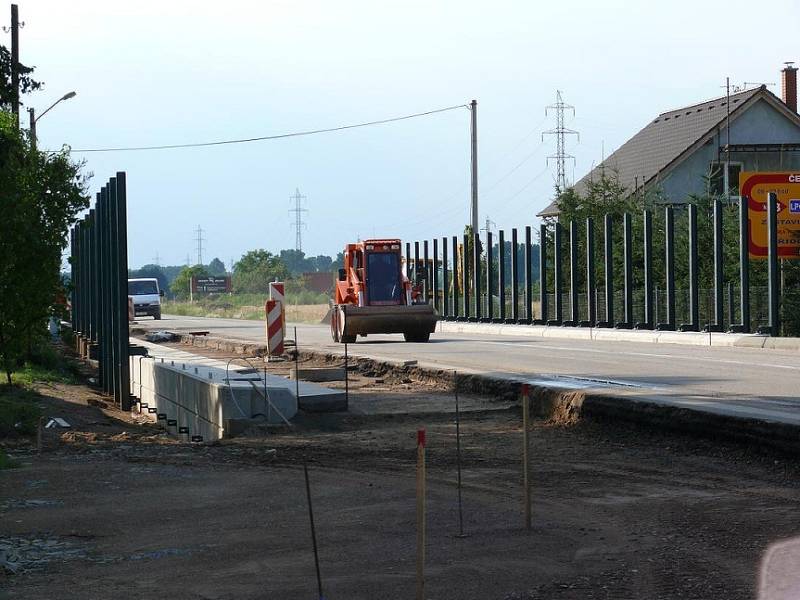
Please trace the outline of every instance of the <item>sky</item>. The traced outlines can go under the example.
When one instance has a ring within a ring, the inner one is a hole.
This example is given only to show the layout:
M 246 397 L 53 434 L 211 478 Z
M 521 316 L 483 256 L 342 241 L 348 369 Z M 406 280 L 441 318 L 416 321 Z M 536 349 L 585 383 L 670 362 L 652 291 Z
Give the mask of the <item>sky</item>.
M 559 89 L 574 110 L 566 113 L 566 126 L 581 133 L 567 138 L 568 178 L 577 180 L 660 112 L 723 95 L 726 75 L 735 83 L 772 83 L 769 89 L 779 96 L 782 62 L 800 59 L 795 39 L 798 16 L 794 1 L 727 2 L 523 1 L 226 1 L 18 0 L 21 21 L 20 58 L 46 86 L 23 101 L 40 112 L 69 90 L 77 97 L 61 103 L 36 124 L 40 148 L 57 149 L 66 144 L 93 176 L 91 196 L 118 171 L 127 171 L 129 266 L 197 262 L 196 228 L 202 227 L 204 263 L 218 256 L 227 265 L 255 247 L 275 252 L 295 246 L 294 190 L 306 196 L 302 248 L 307 255 L 336 255 L 348 242 L 371 237 L 397 237 L 410 241 L 460 234 L 470 217 L 470 114 L 465 108 L 387 124 L 311 136 L 203 148 L 83 154 L 85 149 L 191 143 L 265 136 L 365 122 L 477 102 L 480 227 L 490 218 L 493 229 L 537 225 L 535 214 L 553 199 L 555 138 L 541 133 L 556 126 L 554 112 L 544 113 Z M 0 31 L 0 43 L 10 46 L 10 35 Z

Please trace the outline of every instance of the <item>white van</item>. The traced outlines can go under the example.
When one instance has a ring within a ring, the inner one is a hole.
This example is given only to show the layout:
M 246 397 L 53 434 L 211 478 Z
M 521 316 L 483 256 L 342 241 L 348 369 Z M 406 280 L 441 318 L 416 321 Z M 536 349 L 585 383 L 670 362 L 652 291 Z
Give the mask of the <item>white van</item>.
M 134 279 L 128 279 L 128 296 L 133 299 L 135 316 L 151 316 L 156 320 L 161 320 L 161 298 L 164 294 L 163 290 L 159 290 L 158 280 L 154 278 L 138 278 Z

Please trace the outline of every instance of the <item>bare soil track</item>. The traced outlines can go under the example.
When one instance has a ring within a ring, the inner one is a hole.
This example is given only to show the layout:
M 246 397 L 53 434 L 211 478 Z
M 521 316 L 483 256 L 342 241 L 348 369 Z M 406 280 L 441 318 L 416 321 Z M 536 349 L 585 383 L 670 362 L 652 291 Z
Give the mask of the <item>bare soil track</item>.
M 0 471 L 0 554 L 8 567 L 0 569 L 0 598 L 127 598 L 304 599 L 317 597 L 302 470 L 303 461 L 309 463 L 325 598 L 413 598 L 415 542 L 414 467 L 416 429 L 428 428 L 429 500 L 426 597 L 432 599 L 614 599 L 643 598 L 742 599 L 754 597 L 759 561 L 770 543 L 800 535 L 796 513 L 800 491 L 794 458 L 727 442 L 663 433 L 635 425 L 586 420 L 570 426 L 536 421 L 532 432 L 533 531 L 523 530 L 521 483 L 521 423 L 518 409 L 488 398 L 467 397 L 461 423 L 465 538 L 458 538 L 454 415 L 441 409 L 451 402 L 447 383 L 399 381 L 361 374 L 353 382 L 353 413 L 302 416 L 294 429 L 273 430 L 267 436 L 238 438 L 215 444 L 192 445 L 172 440 L 154 428 L 102 404 L 102 398 L 85 386 L 56 385 L 46 390 L 46 413 L 65 417 L 74 427 L 66 433 L 48 430 L 44 453 L 36 455 L 30 440 L 7 441 L 4 446 L 23 463 L 22 468 Z M 412 414 L 398 411 L 406 399 Z

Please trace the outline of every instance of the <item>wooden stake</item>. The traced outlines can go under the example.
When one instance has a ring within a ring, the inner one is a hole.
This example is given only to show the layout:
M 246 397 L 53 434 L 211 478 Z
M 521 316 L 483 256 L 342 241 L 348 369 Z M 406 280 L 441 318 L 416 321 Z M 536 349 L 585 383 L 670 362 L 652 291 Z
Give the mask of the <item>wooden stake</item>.
M 525 526 L 526 530 L 531 530 L 531 500 L 529 470 L 529 388 L 527 384 L 522 384 L 522 391 L 523 434 L 523 480 L 524 506 Z
M 309 477 L 307 463 L 304 462 L 304 467 L 305 483 L 308 509 L 312 539 L 318 591 L 318 596 L 319 600 L 324 600 L 322 584 L 319 564 L 319 560 L 316 536 L 314 518 L 310 488 Z
M 416 569 L 416 600 L 424 600 L 424 572 L 426 533 L 425 502 L 426 491 L 425 462 L 425 438 L 426 434 L 425 429 L 419 429 L 417 433 L 417 478 L 416 483 L 417 505 L 417 546 Z

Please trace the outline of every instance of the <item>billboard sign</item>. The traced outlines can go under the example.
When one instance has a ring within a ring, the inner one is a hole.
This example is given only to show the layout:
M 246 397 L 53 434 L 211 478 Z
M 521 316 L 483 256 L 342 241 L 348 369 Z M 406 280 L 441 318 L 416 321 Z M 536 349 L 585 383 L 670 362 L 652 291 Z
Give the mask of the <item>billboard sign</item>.
M 767 194 L 771 192 L 777 194 L 778 202 L 777 224 L 778 228 L 778 258 L 793 259 L 800 259 L 800 172 L 741 172 L 739 180 L 741 201 L 748 202 L 749 228 L 748 234 L 749 246 L 749 254 L 751 258 L 766 258 L 768 254 L 767 205 Z
M 199 277 L 193 276 L 191 281 L 193 293 L 227 293 L 231 291 L 231 276 L 213 276 Z

